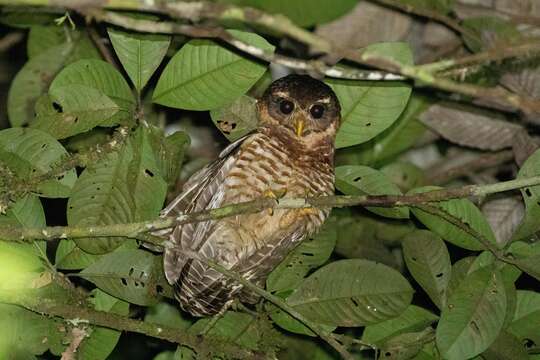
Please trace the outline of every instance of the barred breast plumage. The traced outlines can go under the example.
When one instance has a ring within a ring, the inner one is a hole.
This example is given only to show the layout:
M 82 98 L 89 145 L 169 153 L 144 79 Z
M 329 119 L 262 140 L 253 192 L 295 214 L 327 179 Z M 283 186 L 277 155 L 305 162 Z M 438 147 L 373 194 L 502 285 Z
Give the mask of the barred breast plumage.
M 298 129 L 275 123 L 271 101 L 277 91 L 284 98 L 284 86 L 274 83 L 260 102 L 258 107 L 261 123 L 257 132 L 237 141 L 224 150 L 217 160 L 193 176 L 185 185 L 183 193 L 164 210 L 164 215 L 198 211 L 251 200 L 271 194 L 286 197 L 302 197 L 334 194 L 333 158 L 334 154 L 333 142 L 337 123 L 335 119 L 322 128 L 303 125 Z M 182 251 L 189 250 L 214 261 L 252 281 L 262 285 L 270 271 L 303 239 L 316 231 L 328 215 L 330 209 L 277 209 L 272 212 L 268 210 L 221 219 L 190 224 L 175 228 L 170 237 L 170 246 L 165 249 L 164 268 L 168 281 L 174 285 L 177 298 L 182 308 L 196 316 L 204 316 L 217 313 L 227 301 L 235 297 L 247 302 L 253 302 L 257 297 L 243 291 L 241 286 L 200 261 L 188 258 Z M 335 96 L 324 84 L 310 78 L 299 77 L 312 86 L 316 82 L 314 98 L 323 100 L 329 97 L 337 103 Z M 298 90 L 304 90 L 306 84 L 291 84 L 292 80 L 299 81 L 296 77 L 288 78 L 289 97 L 301 95 Z M 306 106 L 303 102 L 313 103 L 313 99 L 306 95 L 295 104 L 300 110 Z M 330 113 L 336 117 L 336 108 L 328 107 Z M 339 103 L 337 112 L 339 120 Z

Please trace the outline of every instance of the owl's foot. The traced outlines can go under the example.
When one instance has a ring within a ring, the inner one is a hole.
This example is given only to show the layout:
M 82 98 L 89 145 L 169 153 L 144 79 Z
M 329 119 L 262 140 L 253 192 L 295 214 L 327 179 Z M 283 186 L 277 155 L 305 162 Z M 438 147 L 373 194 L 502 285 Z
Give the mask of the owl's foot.
M 304 208 L 300 209 L 300 214 L 303 215 L 307 216 L 310 215 L 317 215 L 318 213 L 318 209 L 310 207 L 311 208 Z
M 209 322 L 205 327 L 198 335 L 205 335 L 209 332 L 231 307 L 234 303 L 234 299 L 231 299 L 224 304 L 220 311 L 211 318 Z
M 263 193 L 263 197 L 270 198 L 276 200 L 280 199 L 281 198 L 286 194 L 287 190 L 285 187 L 284 189 L 276 190 L 268 189 Z M 271 209 L 268 209 L 269 215 L 272 216 L 274 212 L 273 208 L 269 208 Z

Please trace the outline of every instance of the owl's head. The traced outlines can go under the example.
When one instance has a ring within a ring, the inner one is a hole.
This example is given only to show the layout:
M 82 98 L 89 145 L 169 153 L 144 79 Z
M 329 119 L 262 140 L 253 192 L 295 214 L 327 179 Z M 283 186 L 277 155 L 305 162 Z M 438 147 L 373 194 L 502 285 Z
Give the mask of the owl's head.
M 337 97 L 331 88 L 326 84 L 307 75 L 289 75 L 273 82 L 258 101 L 258 108 L 261 124 L 266 125 L 276 125 L 284 128 L 297 138 L 305 140 L 322 135 L 334 137 L 340 121 L 340 105 Z

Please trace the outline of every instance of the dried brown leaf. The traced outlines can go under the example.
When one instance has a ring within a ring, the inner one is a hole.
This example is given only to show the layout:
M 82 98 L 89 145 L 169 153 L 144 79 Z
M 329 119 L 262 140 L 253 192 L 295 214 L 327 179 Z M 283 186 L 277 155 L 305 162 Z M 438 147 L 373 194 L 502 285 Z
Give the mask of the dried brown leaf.
M 540 99 L 540 67 L 533 69 L 529 68 L 516 72 L 508 73 L 502 76 L 500 80 L 501 84 L 516 94 L 526 96 L 535 99 Z M 536 112 L 525 113 L 526 120 L 540 125 L 540 113 Z
M 523 129 L 517 132 L 515 136 L 512 150 L 513 150 L 516 163 L 520 166 L 539 148 L 539 144 L 538 140 L 533 138 Z
M 490 116 L 454 108 L 441 104 L 437 104 L 432 106 L 425 112 L 421 115 L 420 120 L 427 126 L 439 134 L 444 138 L 454 143 L 464 146 L 493 151 L 502 149 L 512 147 L 515 134 L 523 129 L 521 126 L 498 120 L 493 120 Z
M 411 27 L 412 21 L 410 17 L 399 12 L 368 2 L 362 1 L 352 11 L 336 20 L 318 27 L 315 33 L 331 41 L 335 46 L 345 48 L 360 48 L 375 42 L 392 41 L 404 40 Z
M 511 239 L 512 235 L 522 220 L 524 215 L 524 206 L 522 200 L 518 197 L 508 197 L 504 198 L 496 198 L 488 201 L 483 205 L 481 209 L 493 231 L 498 244 L 503 245 L 507 243 Z
M 537 0 L 494 0 L 494 8 L 498 11 L 505 13 L 532 16 L 540 16 L 540 2 Z

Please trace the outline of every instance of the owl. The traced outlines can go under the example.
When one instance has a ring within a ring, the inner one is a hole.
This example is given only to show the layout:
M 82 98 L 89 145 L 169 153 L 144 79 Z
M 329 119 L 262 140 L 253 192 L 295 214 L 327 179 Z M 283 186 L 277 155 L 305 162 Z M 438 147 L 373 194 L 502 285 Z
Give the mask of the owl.
M 185 184 L 182 193 L 163 210 L 162 217 L 211 209 L 264 197 L 304 197 L 332 195 L 334 191 L 334 141 L 340 118 L 340 104 L 332 89 L 324 83 L 305 75 L 290 75 L 273 82 L 257 102 L 258 129 L 226 147 L 216 160 L 192 176 Z M 188 257 L 182 251 L 188 250 L 221 265 L 262 286 L 267 276 L 295 246 L 318 230 L 328 216 L 330 209 L 277 209 L 178 226 L 172 230 L 164 255 L 164 269 L 167 280 L 173 287 L 181 308 L 195 316 L 215 315 L 232 299 L 253 304 L 258 298 L 231 279 L 218 272 L 203 262 Z

